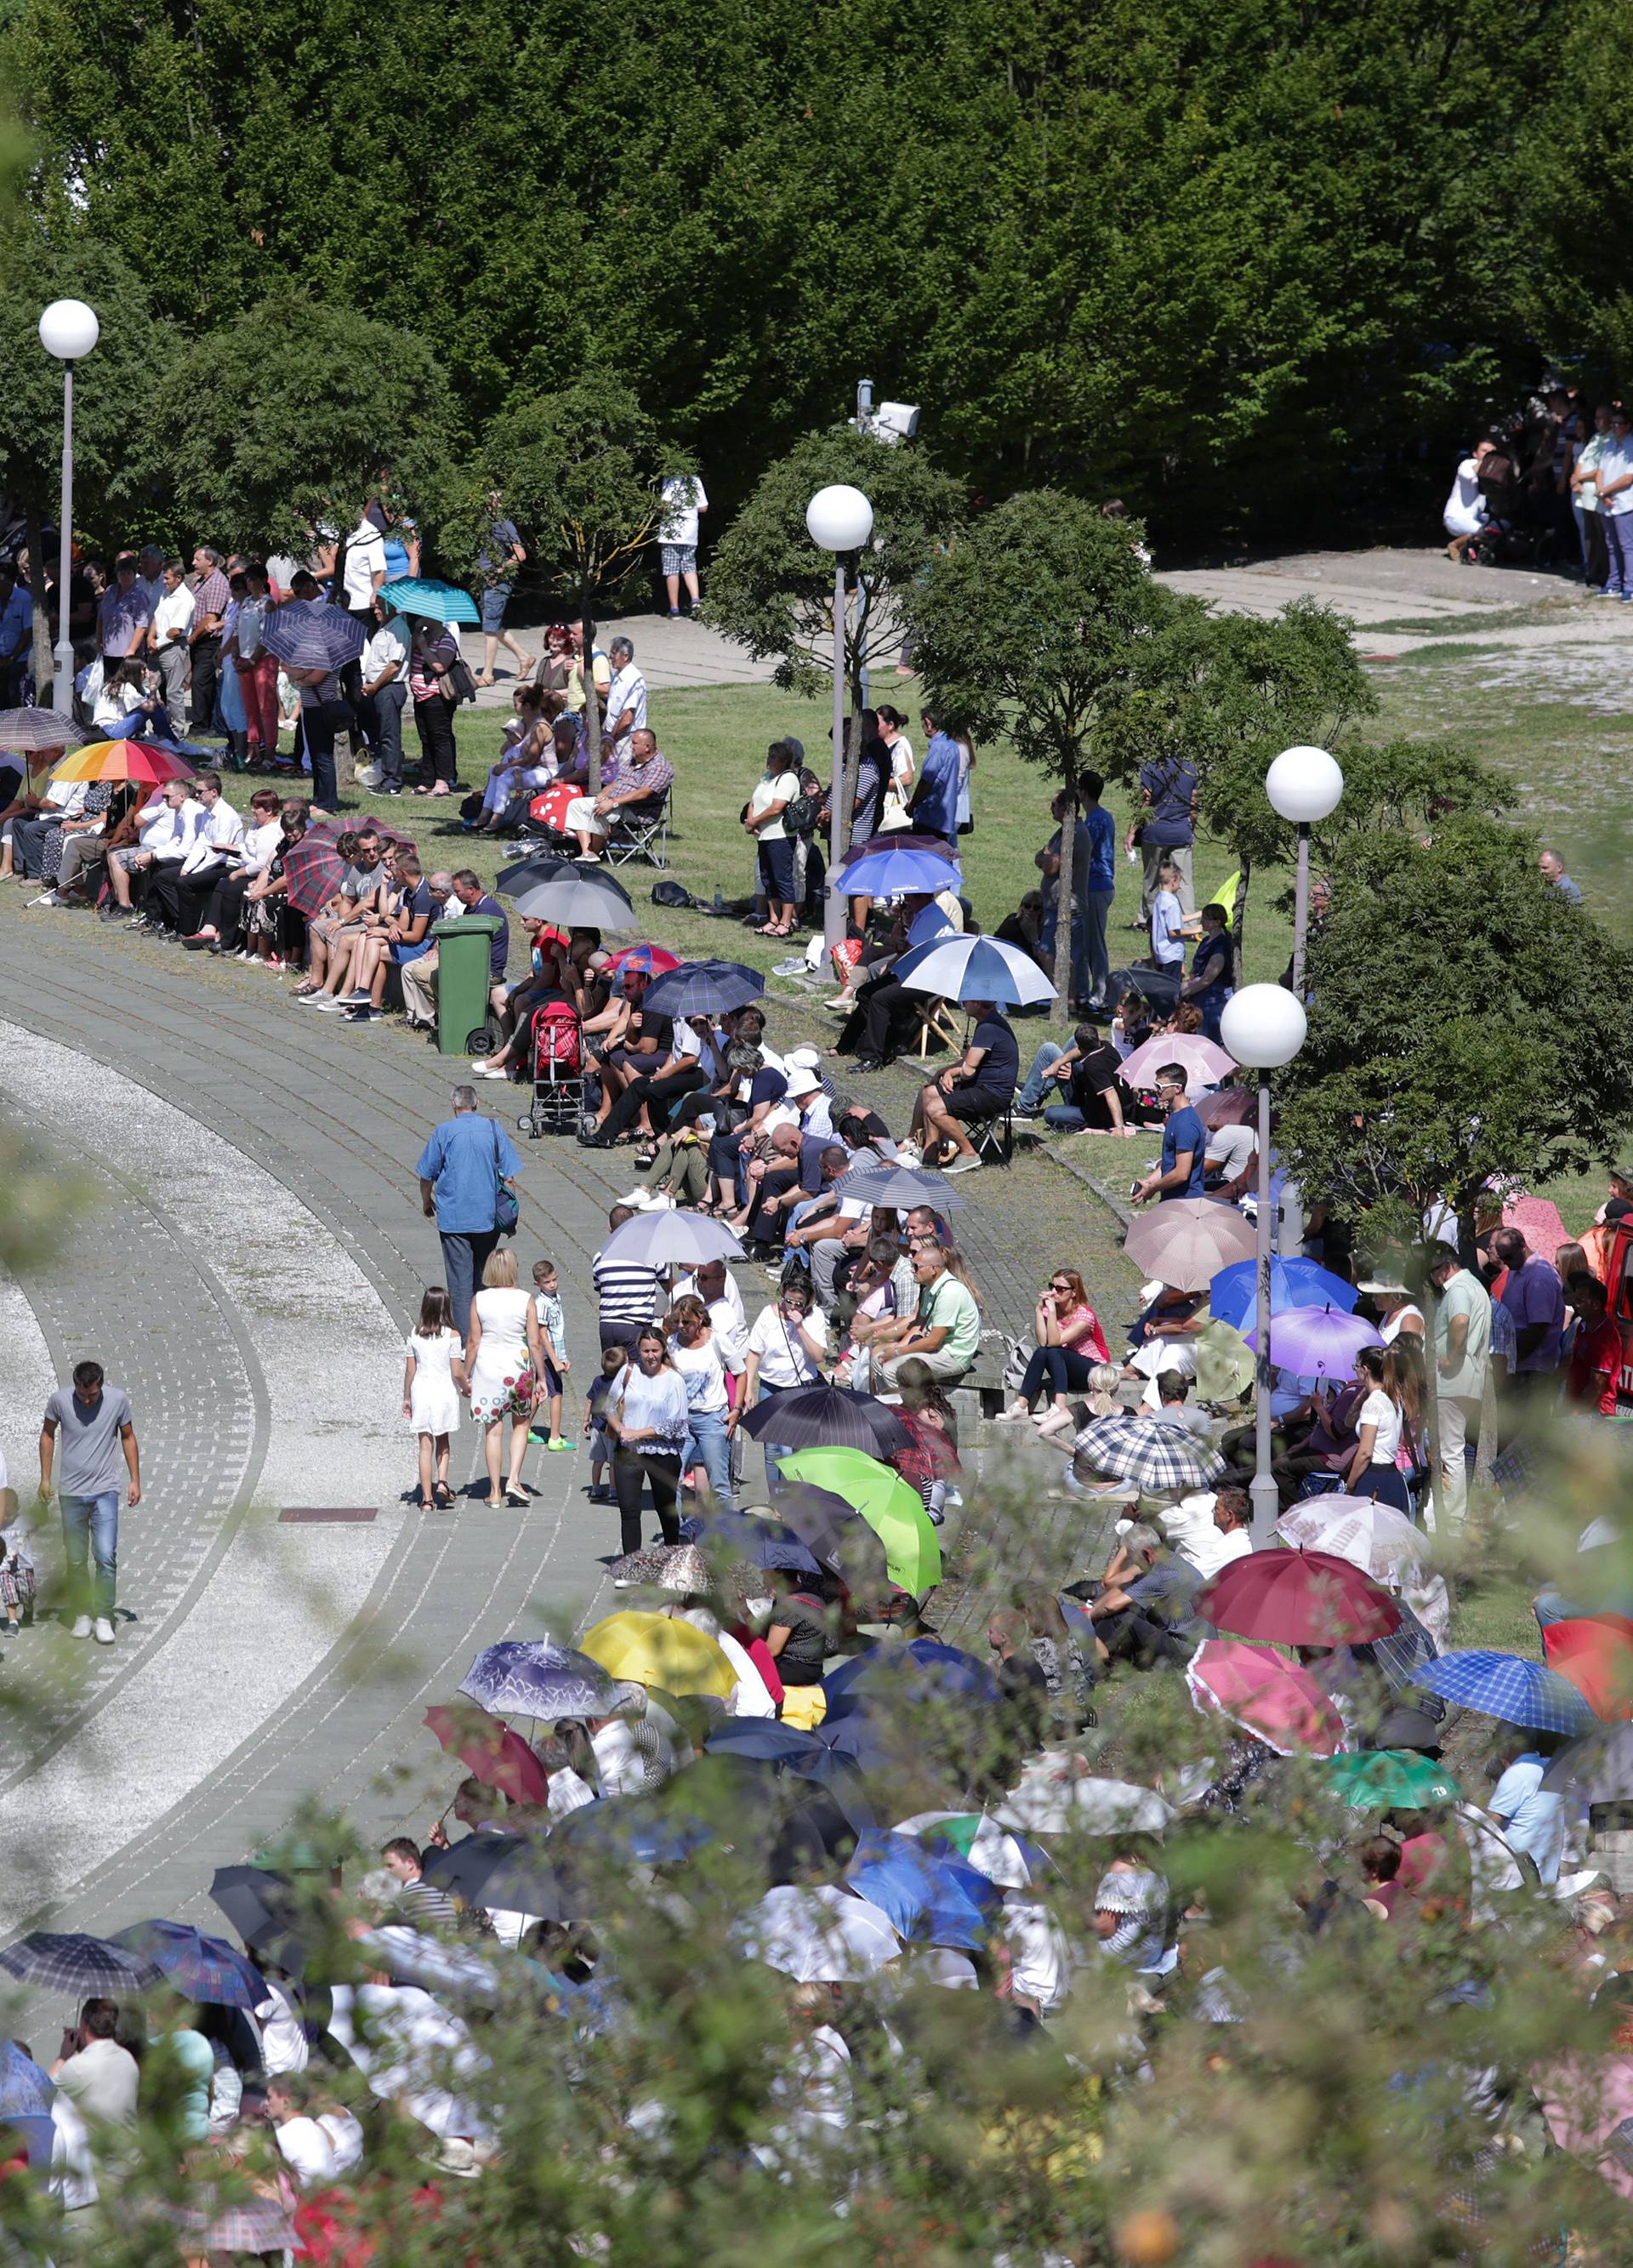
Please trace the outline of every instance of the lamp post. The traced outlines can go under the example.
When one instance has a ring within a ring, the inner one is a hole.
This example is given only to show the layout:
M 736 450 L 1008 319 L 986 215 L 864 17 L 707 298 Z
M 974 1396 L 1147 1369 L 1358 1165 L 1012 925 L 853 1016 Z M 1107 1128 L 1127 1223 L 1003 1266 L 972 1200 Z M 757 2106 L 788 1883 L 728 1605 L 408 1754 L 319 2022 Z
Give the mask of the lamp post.
M 39 335 L 44 350 L 63 364 L 63 438 L 61 476 L 58 641 L 55 650 L 53 706 L 59 714 L 72 714 L 73 652 L 70 625 L 73 462 L 72 420 L 74 364 L 93 351 L 99 335 L 99 321 L 89 305 L 76 299 L 61 299 L 49 304 L 39 320 Z
M 844 929 L 842 898 L 835 884 L 848 828 L 848 815 L 843 811 L 846 583 L 843 555 L 859 550 L 872 536 L 873 512 L 868 498 L 857 488 L 843 483 L 827 486 L 815 493 L 806 507 L 806 526 L 811 538 L 820 548 L 835 555 L 833 610 L 834 718 L 830 799 L 829 857 L 825 902 L 825 944 L 829 953 L 843 939 Z
M 1304 1006 L 1296 996 L 1277 984 L 1258 983 L 1240 989 L 1226 1005 L 1220 1017 L 1221 1042 L 1238 1063 L 1258 1072 L 1256 1269 L 1255 1449 L 1254 1475 L 1251 1486 L 1253 1547 L 1260 1550 L 1269 1544 L 1278 1517 L 1277 1488 L 1271 1471 L 1270 1342 L 1272 1212 L 1270 1196 L 1270 1073 L 1290 1063 L 1304 1044 L 1307 1026 Z
M 1266 793 L 1274 810 L 1283 818 L 1298 825 L 1292 990 L 1302 999 L 1308 909 L 1309 841 L 1312 824 L 1329 816 L 1342 798 L 1343 778 L 1340 766 L 1328 752 L 1313 746 L 1298 745 L 1283 751 L 1271 763 L 1266 776 Z

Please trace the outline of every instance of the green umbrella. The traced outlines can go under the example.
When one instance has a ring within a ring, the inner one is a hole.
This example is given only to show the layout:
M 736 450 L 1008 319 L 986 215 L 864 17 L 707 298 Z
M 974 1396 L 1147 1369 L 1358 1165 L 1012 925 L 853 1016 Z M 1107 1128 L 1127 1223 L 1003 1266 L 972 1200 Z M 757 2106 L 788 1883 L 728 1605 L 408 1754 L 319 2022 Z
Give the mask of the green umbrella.
M 1342 1753 L 1326 1761 L 1335 1793 L 1351 1808 L 1360 1810 L 1411 1809 L 1461 1800 L 1461 1792 L 1456 1781 L 1434 1760 L 1414 1750 L 1388 1749 L 1358 1753 Z
M 917 1491 L 888 1466 L 855 1448 L 837 1447 L 805 1449 L 778 1461 L 779 1475 L 830 1491 L 852 1506 L 883 1543 L 890 1580 L 916 1597 L 941 1580 L 941 1558 L 936 1534 Z
M 1231 1401 L 1244 1394 L 1254 1381 L 1255 1368 L 1254 1355 L 1246 1345 L 1241 1332 L 1217 1318 L 1208 1322 L 1195 1339 L 1197 1396 L 1200 1401 L 1217 1403 Z

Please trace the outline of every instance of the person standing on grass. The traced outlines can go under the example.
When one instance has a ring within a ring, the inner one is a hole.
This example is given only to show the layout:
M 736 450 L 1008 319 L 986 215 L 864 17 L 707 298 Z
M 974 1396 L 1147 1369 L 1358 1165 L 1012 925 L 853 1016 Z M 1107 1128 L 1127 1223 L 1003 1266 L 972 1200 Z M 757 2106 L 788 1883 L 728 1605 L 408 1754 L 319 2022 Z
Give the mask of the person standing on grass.
M 55 1469 L 74 1618 L 70 1636 L 113 1645 L 122 1456 L 127 1504 L 133 1510 L 142 1499 L 139 1452 L 129 1401 L 121 1388 L 106 1386 L 102 1366 L 88 1359 L 74 1367 L 72 1389 L 57 1389 L 47 1401 L 40 1441 L 40 1502 L 48 1504 Z M 95 1581 L 87 1585 L 88 1556 L 94 1557 Z M 56 1457 L 58 1434 L 62 1440 L 60 1468 Z

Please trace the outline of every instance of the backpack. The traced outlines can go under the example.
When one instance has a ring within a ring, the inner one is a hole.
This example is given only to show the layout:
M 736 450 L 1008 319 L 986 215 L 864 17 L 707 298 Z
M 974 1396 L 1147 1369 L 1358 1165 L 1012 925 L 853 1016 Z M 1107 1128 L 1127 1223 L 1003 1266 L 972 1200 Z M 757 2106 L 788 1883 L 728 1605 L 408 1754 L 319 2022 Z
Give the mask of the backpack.
M 655 906 L 673 909 L 695 909 L 699 902 L 681 884 L 673 879 L 666 879 L 653 884 L 651 894 L 651 901 Z

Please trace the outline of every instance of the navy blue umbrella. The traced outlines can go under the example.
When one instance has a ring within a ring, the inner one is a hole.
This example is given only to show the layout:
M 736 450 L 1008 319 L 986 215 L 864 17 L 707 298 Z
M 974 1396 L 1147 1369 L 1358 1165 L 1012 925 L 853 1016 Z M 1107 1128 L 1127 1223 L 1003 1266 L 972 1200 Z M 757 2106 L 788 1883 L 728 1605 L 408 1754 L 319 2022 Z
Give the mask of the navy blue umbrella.
M 688 962 L 653 978 L 644 997 L 642 1007 L 676 1019 L 706 1015 L 723 1015 L 747 1005 L 763 993 L 765 979 L 759 970 L 727 961 L 709 960 Z
M 196 2003 L 253 2009 L 268 1997 L 266 1982 L 253 1963 L 228 1942 L 173 1921 L 156 1919 L 133 1925 L 115 1935 L 113 1942 L 152 1962 L 180 1993 Z
M 349 612 L 319 600 L 292 600 L 268 610 L 261 631 L 262 644 L 288 667 L 335 671 L 360 656 L 367 641 L 363 626 Z
M 52 2100 L 56 2089 L 48 2074 L 28 2057 L 14 2041 L 0 2038 L 0 2118 L 9 2121 L 29 2117 L 49 2117 Z
M 1003 1904 L 999 1887 L 962 1859 L 929 1850 L 912 1837 L 872 1829 L 861 1836 L 845 1878 L 852 1890 L 881 1908 L 903 1939 L 966 1950 L 985 1947 Z
M 996 1705 L 1002 1697 L 997 1680 L 986 1664 L 964 1650 L 932 1639 L 916 1638 L 901 1645 L 876 1646 L 842 1664 L 824 1679 L 831 1718 L 836 1701 L 848 1710 L 867 1698 L 897 1698 L 906 1685 L 929 1695 L 958 1695 Z
M 683 1523 L 682 1534 L 707 1550 L 713 1547 L 759 1567 L 814 1575 L 822 1572 L 820 1562 L 811 1549 L 779 1522 L 716 1507 L 704 1515 L 695 1515 Z
M 457 1690 L 495 1715 L 523 1715 L 548 1721 L 601 1714 L 608 1704 L 611 1688 L 606 1672 L 586 1656 L 547 1640 L 510 1641 L 494 1644 L 480 1653 Z
M 823 1747 L 815 1734 L 769 1718 L 729 1718 L 710 1729 L 704 1744 L 709 1751 L 791 1764 L 823 1756 Z

